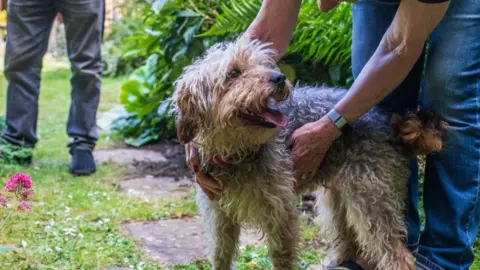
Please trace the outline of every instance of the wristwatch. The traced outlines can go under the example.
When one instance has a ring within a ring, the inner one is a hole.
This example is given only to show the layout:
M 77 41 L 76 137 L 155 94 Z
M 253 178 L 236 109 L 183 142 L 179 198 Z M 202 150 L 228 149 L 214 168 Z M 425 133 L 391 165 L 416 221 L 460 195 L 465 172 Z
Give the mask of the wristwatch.
M 351 127 L 343 116 L 334 109 L 333 109 L 329 111 L 327 115 L 329 118 L 334 124 L 342 133 L 343 134 L 348 134 L 351 130 L 352 129 Z

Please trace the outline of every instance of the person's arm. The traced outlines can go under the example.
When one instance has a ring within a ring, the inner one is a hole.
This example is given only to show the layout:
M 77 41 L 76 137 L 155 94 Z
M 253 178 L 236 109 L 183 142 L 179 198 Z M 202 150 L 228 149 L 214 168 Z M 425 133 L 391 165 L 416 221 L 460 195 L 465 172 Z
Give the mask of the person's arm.
M 434 4 L 423 3 L 417 0 L 402 0 L 393 22 L 382 39 L 375 53 L 367 63 L 344 98 L 336 104 L 335 108 L 347 121 L 352 122 L 376 105 L 403 81 L 415 64 L 422 52 L 425 42 L 444 16 L 449 5 L 450 1 Z
M 277 50 L 279 59 L 284 54 L 291 40 L 294 29 L 298 18 L 298 14 L 301 4 L 301 0 L 264 0 L 260 10 L 255 19 L 248 28 L 245 34 L 251 38 L 273 43 L 272 44 L 273 48 Z

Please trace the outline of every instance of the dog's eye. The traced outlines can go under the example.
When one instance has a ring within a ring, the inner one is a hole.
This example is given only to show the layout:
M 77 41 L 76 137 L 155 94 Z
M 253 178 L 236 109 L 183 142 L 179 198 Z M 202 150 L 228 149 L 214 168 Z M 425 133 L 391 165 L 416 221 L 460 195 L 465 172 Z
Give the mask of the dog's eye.
M 232 70 L 228 73 L 228 77 L 231 78 L 235 78 L 241 75 L 241 71 L 238 69 L 234 69 Z

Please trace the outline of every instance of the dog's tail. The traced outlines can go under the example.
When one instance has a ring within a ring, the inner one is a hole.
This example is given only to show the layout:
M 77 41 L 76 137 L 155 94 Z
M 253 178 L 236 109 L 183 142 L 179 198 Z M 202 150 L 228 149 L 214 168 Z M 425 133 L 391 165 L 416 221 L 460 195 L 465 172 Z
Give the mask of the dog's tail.
M 397 114 L 392 116 L 391 121 L 392 126 L 395 130 L 397 137 L 406 148 L 411 155 L 424 155 L 435 152 L 438 152 L 442 150 L 444 143 L 444 139 L 448 128 L 448 124 L 430 111 L 420 110 L 415 113 L 410 112 L 402 116 Z

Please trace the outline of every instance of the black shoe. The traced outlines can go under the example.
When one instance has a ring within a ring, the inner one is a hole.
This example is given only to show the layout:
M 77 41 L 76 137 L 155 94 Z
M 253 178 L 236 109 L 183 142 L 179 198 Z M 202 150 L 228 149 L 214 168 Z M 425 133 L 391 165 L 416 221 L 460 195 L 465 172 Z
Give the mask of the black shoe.
M 0 137 L 0 162 L 9 163 L 16 163 L 22 165 L 28 165 L 32 163 L 33 152 L 33 148 L 19 146 L 11 143 L 4 139 Z
M 72 160 L 69 166 L 69 170 L 71 174 L 76 175 L 87 176 L 93 174 L 96 170 L 96 166 L 94 158 L 92 152 L 92 150 L 78 147 L 73 147 L 69 150 L 72 157 Z

